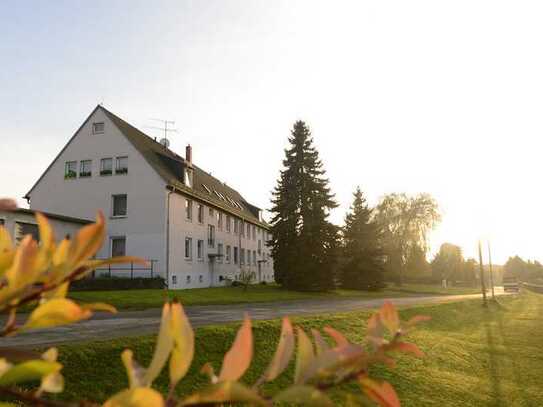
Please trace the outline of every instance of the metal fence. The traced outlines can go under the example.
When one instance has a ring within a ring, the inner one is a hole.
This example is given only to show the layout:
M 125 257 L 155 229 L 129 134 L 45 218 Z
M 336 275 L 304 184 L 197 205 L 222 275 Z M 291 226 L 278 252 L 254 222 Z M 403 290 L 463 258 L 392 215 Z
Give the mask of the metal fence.
M 97 268 L 92 272 L 92 277 L 124 278 L 128 278 L 132 279 L 137 278 L 153 278 L 158 276 L 156 264 L 159 260 L 151 259 L 145 259 L 149 265 L 148 267 L 143 267 L 139 264 L 135 264 L 132 262 L 124 264 L 119 264 L 109 265 L 106 267 Z

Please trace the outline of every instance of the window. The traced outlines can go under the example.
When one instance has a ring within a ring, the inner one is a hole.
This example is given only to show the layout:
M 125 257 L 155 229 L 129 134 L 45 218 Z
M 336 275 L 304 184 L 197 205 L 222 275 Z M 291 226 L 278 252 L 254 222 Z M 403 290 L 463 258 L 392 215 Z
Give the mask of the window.
M 128 157 L 126 156 L 116 157 L 116 165 L 115 174 L 126 174 L 128 170 L 127 171 Z
M 26 235 L 32 235 L 33 239 L 39 242 L 40 238 L 39 237 L 39 229 L 36 224 L 21 222 L 15 222 L 15 239 L 18 244 Z
M 127 214 L 127 195 L 123 194 L 124 195 L 113 195 L 112 198 L 112 216 L 115 217 L 119 217 L 126 216 Z
M 212 247 L 211 248 L 215 247 L 215 227 L 212 225 L 208 225 L 208 247 Z
M 95 134 L 103 134 L 104 132 L 105 127 L 104 122 L 96 122 L 92 124 L 92 133 Z
M 231 246 L 229 245 L 226 246 L 226 250 L 225 259 L 226 263 L 230 263 L 231 251 Z
M 172 284 L 175 285 L 177 284 L 177 278 L 174 274 L 172 277 Z
M 197 243 L 197 258 L 199 261 L 203 261 L 204 259 L 204 241 L 202 240 L 198 240 Z
M 231 219 L 229 215 L 226 215 L 226 229 L 227 233 L 230 233 L 231 231 Z
M 218 248 L 217 252 L 218 256 L 218 261 L 221 262 L 223 261 L 223 257 L 224 253 L 223 249 L 223 245 L 222 243 L 218 243 Z
M 187 275 L 186 279 L 186 283 L 189 284 L 191 283 L 191 276 L 189 275 Z
M 258 254 L 261 254 L 261 243 L 262 243 L 260 239 L 258 241 Z
M 65 163 L 65 179 L 76 178 L 77 176 L 77 161 L 69 161 Z
M 203 281 L 203 276 L 201 275 L 199 275 L 199 282 L 202 283 Z
M 245 236 L 245 229 L 243 220 L 241 220 L 240 219 L 239 224 L 240 235 L 243 237 Z
M 238 234 L 238 219 L 234 218 L 234 234 Z
M 243 265 L 245 264 L 245 250 L 246 249 L 242 248 L 240 250 L 240 264 Z
M 257 255 L 256 251 L 253 250 L 253 265 L 255 265 L 256 267 L 257 263 Z
M 112 158 L 102 158 L 100 162 L 100 175 L 102 176 L 111 175 L 112 173 L 112 168 L 113 162 Z
M 256 228 L 253 224 L 252 229 L 252 236 L 253 240 L 256 240 Z
M 200 223 L 204 223 L 204 206 L 202 204 L 198 204 L 198 222 Z
M 79 177 L 90 177 L 92 172 L 92 160 L 83 160 L 81 161 L 80 162 L 80 168 Z
M 247 239 L 250 239 L 251 237 L 251 226 L 248 222 L 247 224 Z
M 192 201 L 188 199 L 186 199 L 185 202 L 185 208 L 186 220 L 191 221 L 192 221 Z
M 187 187 L 192 188 L 193 184 L 193 170 L 190 168 L 185 167 L 184 176 L 184 182 Z
M 213 219 L 214 215 L 214 209 L 210 207 L 209 209 L 209 213 L 210 221 Z
M 211 191 L 207 185 L 203 184 L 202 185 L 206 191 L 210 194 L 211 194 Z
M 217 212 L 217 224 L 218 230 L 222 231 L 223 227 L 223 216 L 222 212 L 218 211 Z
M 233 255 L 234 259 L 234 264 L 238 264 L 238 247 L 234 247 Z
M 184 256 L 186 260 L 192 260 L 192 238 L 188 237 L 186 237 L 185 240 L 185 249 Z
M 112 237 L 111 240 L 111 256 L 114 257 L 121 256 L 125 256 L 126 252 L 126 239 L 123 235 L 122 237 Z

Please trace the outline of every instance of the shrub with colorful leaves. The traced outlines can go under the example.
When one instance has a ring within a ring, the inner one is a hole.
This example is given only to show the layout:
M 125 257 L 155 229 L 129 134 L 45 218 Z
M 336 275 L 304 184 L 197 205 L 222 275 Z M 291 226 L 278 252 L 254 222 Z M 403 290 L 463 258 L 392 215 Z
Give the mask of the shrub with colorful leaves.
M 256 383 L 244 383 L 240 380 L 251 364 L 254 348 L 250 317 L 246 316 L 229 351 L 225 354 L 218 374 L 209 362 L 201 367 L 201 372 L 209 377 L 209 383 L 191 394 L 179 395 L 176 387 L 186 374 L 192 362 L 195 350 L 194 332 L 181 304 L 175 301 L 164 305 L 155 350 L 149 366 L 143 367 L 134 359 L 132 351 L 127 349 L 121 355 L 127 373 L 128 388 L 114 395 L 104 403 L 104 407 L 149 407 L 223 405 L 228 404 L 261 406 L 288 405 L 334 406 L 328 391 L 339 385 L 348 382 L 357 382 L 360 392 L 347 398 L 352 405 L 375 403 L 382 406 L 399 406 L 400 402 L 390 383 L 377 381 L 369 377 L 369 367 L 376 364 L 394 365 L 394 353 L 407 353 L 419 357 L 424 356 L 416 345 L 404 341 L 405 334 L 417 323 L 428 318 L 418 316 L 405 323 L 401 322 L 393 304 L 387 303 L 368 320 L 366 341 L 362 344 L 352 343 L 341 333 L 330 327 L 324 327 L 324 334 L 314 329 L 310 335 L 301 328 L 293 326 L 288 318 L 283 318 L 281 334 L 274 355 Z M 40 245 L 28 235 L 16 247 L 6 230 L 0 226 L 0 311 L 9 315 L 0 336 L 12 336 L 20 332 L 69 324 L 90 318 L 95 310 L 115 312 L 114 308 L 106 304 L 79 304 L 65 297 L 71 282 L 86 276 L 95 268 L 109 263 L 144 262 L 136 258 L 120 257 L 103 260 L 92 259 L 103 243 L 105 235 L 104 217 L 99 214 L 95 223 L 82 228 L 73 240 L 63 240 L 57 244 L 52 230 L 44 215 L 36 214 L 40 235 Z M 7 396 L 27 405 L 56 406 L 97 406 L 91 401 L 62 402 L 48 398 L 46 394 L 62 392 L 64 384 L 61 364 L 57 361 L 58 351 L 53 347 L 41 355 L 22 350 L 2 348 L 0 352 L 0 396 Z M 293 383 L 271 395 L 263 390 L 263 386 L 279 377 L 292 363 L 294 370 Z M 153 382 L 166 366 L 169 374 L 169 393 L 162 394 L 153 388 Z M 23 324 L 18 325 L 15 318 L 19 307 L 30 304 L 36 305 Z M 8 200 L 0 200 L 0 209 L 10 209 L 15 206 Z M 41 383 L 34 389 L 29 389 L 28 385 L 37 381 Z

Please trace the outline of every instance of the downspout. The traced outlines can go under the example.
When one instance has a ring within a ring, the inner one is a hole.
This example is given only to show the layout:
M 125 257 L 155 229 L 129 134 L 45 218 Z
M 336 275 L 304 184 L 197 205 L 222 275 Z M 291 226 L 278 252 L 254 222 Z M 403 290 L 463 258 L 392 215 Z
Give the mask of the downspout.
M 172 186 L 172 190 L 167 192 L 167 201 L 166 224 L 166 282 L 165 289 L 169 289 L 170 280 L 169 278 L 170 252 L 170 198 L 171 194 L 174 192 L 175 188 Z

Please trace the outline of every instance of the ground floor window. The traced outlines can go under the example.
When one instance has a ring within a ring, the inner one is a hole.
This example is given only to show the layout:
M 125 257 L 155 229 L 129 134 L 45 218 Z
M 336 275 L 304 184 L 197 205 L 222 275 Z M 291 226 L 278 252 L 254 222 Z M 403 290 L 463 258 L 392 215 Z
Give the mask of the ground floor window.
M 126 238 L 123 236 L 120 236 L 116 237 L 112 237 L 111 240 L 111 255 L 112 257 L 121 256 L 125 256 L 126 254 Z
M 172 284 L 175 285 L 177 284 L 177 278 L 174 274 L 172 277 Z

